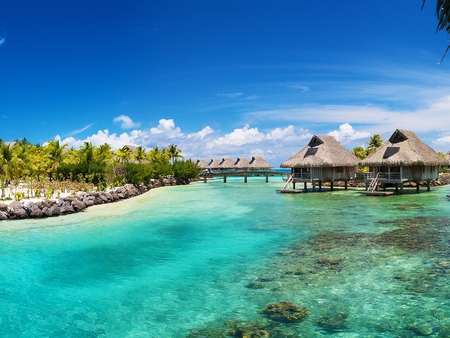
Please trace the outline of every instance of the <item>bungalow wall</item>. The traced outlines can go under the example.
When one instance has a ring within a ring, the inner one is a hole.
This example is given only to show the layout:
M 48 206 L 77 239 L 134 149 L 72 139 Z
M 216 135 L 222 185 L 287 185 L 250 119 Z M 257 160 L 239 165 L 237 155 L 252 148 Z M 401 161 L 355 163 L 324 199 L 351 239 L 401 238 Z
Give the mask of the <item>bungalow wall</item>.
M 292 173 L 297 174 L 301 174 L 302 180 L 313 181 L 328 181 L 343 180 L 348 179 L 350 172 L 357 172 L 357 167 L 322 167 L 324 168 L 315 167 L 313 168 L 292 168 Z
M 395 173 L 401 173 L 400 177 L 404 180 L 415 181 L 421 181 L 434 179 L 438 178 L 439 172 L 437 166 L 405 166 L 403 167 L 375 167 L 370 169 L 375 175 L 379 172 L 388 173 L 386 172 Z

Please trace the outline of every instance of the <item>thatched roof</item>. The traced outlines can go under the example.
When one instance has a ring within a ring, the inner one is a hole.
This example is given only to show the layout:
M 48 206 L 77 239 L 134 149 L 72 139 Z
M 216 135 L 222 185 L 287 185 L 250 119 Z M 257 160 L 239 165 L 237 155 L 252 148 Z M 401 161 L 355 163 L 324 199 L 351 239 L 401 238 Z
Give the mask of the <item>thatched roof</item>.
M 233 159 L 229 158 L 223 158 L 220 164 L 220 168 L 224 169 L 228 169 L 235 168 L 235 161 Z
M 203 169 L 205 169 L 209 167 L 209 166 L 208 162 L 204 159 L 198 159 L 197 162 L 197 166 Z
M 281 164 L 280 167 L 285 168 L 300 168 L 323 167 L 356 167 L 359 163 L 359 159 L 344 148 L 339 143 L 333 136 L 325 135 L 314 135 L 306 147 L 305 147 L 296 154 Z
M 249 158 L 243 157 L 238 157 L 234 165 L 235 165 L 236 168 L 243 169 L 248 168 L 250 167 L 250 163 L 248 159 Z
M 218 158 L 214 158 L 216 159 L 211 159 L 210 163 L 208 164 L 208 168 L 215 169 L 219 169 L 220 167 L 221 169 L 220 164 L 222 161 L 222 159 Z
M 411 131 L 397 129 L 386 143 L 375 150 L 361 162 L 361 166 L 367 166 L 371 167 L 375 166 L 413 166 L 417 165 L 434 166 L 441 166 L 448 165 L 448 161 L 442 157 L 430 147 L 424 143 Z
M 253 169 L 269 169 L 274 167 L 262 157 L 260 156 L 253 156 L 249 164 L 249 167 Z

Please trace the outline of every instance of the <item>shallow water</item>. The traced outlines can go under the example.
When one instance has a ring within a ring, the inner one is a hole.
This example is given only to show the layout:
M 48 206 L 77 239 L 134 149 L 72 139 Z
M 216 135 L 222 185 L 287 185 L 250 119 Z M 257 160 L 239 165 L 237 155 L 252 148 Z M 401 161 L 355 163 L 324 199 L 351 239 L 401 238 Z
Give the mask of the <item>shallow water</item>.
M 253 178 L 245 185 L 240 178 L 229 179 L 227 184 L 216 181 L 153 190 L 139 197 L 118 203 L 90 208 L 87 212 L 43 220 L 0 221 L 0 337 L 187 337 L 225 337 L 230 328 L 247 323 L 270 332 L 270 337 L 414 337 L 421 334 L 437 337 L 450 337 L 450 244 L 450 202 L 446 197 L 450 187 L 435 188 L 428 193 L 383 197 L 363 196 L 353 190 L 291 195 L 274 193 L 282 184 L 281 179 L 272 177 L 267 185 L 262 178 Z M 303 322 L 292 324 L 275 323 L 260 313 L 267 303 L 289 301 L 308 308 L 311 313 Z

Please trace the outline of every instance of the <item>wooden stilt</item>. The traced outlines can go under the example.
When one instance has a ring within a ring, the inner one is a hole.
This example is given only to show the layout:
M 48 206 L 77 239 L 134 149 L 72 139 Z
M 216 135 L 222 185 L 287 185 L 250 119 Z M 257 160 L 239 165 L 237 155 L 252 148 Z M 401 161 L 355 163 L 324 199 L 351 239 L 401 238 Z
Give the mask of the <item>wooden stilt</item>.
M 223 180 L 224 183 L 228 182 L 227 181 L 227 177 L 228 176 L 224 175 Z
M 244 175 L 244 183 L 247 183 L 247 175 Z

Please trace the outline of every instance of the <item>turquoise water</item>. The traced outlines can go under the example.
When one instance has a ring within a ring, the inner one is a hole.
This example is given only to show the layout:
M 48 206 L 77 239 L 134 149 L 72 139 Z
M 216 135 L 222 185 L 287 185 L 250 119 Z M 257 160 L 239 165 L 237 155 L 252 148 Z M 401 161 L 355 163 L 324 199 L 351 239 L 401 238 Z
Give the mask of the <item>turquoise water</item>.
M 94 207 L 83 213 L 42 220 L 0 221 L 0 337 L 226 337 L 231 327 L 249 324 L 270 332 L 270 337 L 413 337 L 426 334 L 432 337 L 450 337 L 450 202 L 445 195 L 450 193 L 450 187 L 433 188 L 432 192 L 385 197 L 363 196 L 353 190 L 291 195 L 274 193 L 282 185 L 281 178 L 271 178 L 267 185 L 262 178 L 252 178 L 245 185 L 240 178 L 228 179 L 228 184 L 216 181 L 153 190 L 139 197 L 113 204 Z M 267 303 L 287 301 L 309 308 L 311 314 L 303 322 L 291 324 L 277 323 L 261 314 Z

